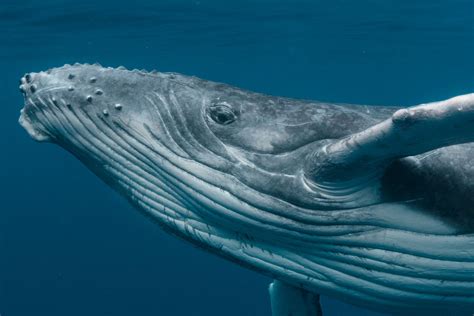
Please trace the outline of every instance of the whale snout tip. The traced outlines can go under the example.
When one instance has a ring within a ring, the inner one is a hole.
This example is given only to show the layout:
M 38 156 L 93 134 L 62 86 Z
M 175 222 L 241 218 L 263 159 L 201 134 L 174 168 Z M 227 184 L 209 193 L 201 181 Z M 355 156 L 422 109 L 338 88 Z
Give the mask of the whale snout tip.
M 20 116 L 18 120 L 19 123 L 27 132 L 33 139 L 39 142 L 51 142 L 52 138 L 38 121 L 34 112 L 32 103 L 31 98 L 38 90 L 38 80 L 35 80 L 39 73 L 27 73 L 20 79 L 20 83 L 19 90 L 23 95 L 25 102 L 23 107 L 20 112 Z

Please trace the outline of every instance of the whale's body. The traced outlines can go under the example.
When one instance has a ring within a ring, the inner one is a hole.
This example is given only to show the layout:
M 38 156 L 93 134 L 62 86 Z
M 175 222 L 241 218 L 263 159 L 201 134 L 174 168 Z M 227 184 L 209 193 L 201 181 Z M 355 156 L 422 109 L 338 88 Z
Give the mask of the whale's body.
M 257 94 L 222 84 L 171 73 L 152 73 L 106 68 L 96 65 L 68 65 L 45 72 L 27 74 L 22 80 L 20 88 L 26 98 L 20 122 L 34 139 L 57 143 L 73 154 L 95 173 L 166 230 L 211 252 L 271 277 L 293 289 L 336 297 L 352 303 L 388 312 L 401 313 L 424 310 L 443 313 L 448 310 L 474 312 L 474 144 L 474 97 L 469 95 L 411 108 L 348 105 L 303 101 Z M 307 309 L 292 315 L 310 315 Z M 284 314 L 274 307 L 274 315 Z

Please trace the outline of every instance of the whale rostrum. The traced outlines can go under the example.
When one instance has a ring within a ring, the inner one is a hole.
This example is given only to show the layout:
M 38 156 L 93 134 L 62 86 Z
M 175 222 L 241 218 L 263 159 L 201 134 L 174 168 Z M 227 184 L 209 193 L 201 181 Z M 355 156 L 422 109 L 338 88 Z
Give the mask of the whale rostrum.
M 227 85 L 175 73 L 149 72 L 84 64 L 75 64 L 23 76 L 20 83 L 25 102 L 19 122 L 35 140 L 55 143 L 72 153 L 97 175 L 167 231 L 210 252 L 275 279 L 270 288 L 273 315 L 322 315 L 319 294 L 327 295 L 358 305 L 385 312 L 404 314 L 425 311 L 435 314 L 451 311 L 472 314 L 474 306 L 474 144 L 474 94 L 458 96 L 447 100 L 410 107 L 354 105 L 298 100 L 255 93 Z

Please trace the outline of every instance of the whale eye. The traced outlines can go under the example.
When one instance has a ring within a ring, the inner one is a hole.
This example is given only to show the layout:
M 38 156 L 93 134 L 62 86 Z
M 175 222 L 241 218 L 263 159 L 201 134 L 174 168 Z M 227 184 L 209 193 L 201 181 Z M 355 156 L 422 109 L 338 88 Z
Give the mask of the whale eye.
M 230 106 L 226 103 L 216 103 L 218 104 L 214 104 L 209 107 L 209 114 L 213 121 L 214 121 L 219 124 L 224 125 L 225 125 L 229 124 L 233 122 L 237 119 L 237 115 L 236 114 Z

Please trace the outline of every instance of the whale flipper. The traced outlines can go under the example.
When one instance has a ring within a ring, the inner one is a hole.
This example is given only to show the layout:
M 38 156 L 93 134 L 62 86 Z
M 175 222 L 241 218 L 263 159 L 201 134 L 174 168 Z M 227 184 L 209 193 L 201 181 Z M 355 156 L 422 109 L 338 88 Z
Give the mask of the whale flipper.
M 400 158 L 419 154 L 442 147 L 474 141 L 474 94 L 467 94 L 442 101 L 420 105 L 396 111 L 390 118 L 362 131 L 328 143 L 315 153 L 310 161 L 309 173 L 317 183 L 346 181 L 363 176 L 369 172 L 376 170 L 383 170 L 393 161 Z
M 269 290 L 271 301 L 272 316 L 286 316 L 290 315 L 295 316 L 323 316 L 320 302 L 319 295 L 314 294 L 303 289 L 295 287 L 283 282 L 275 280 L 269 285 Z

